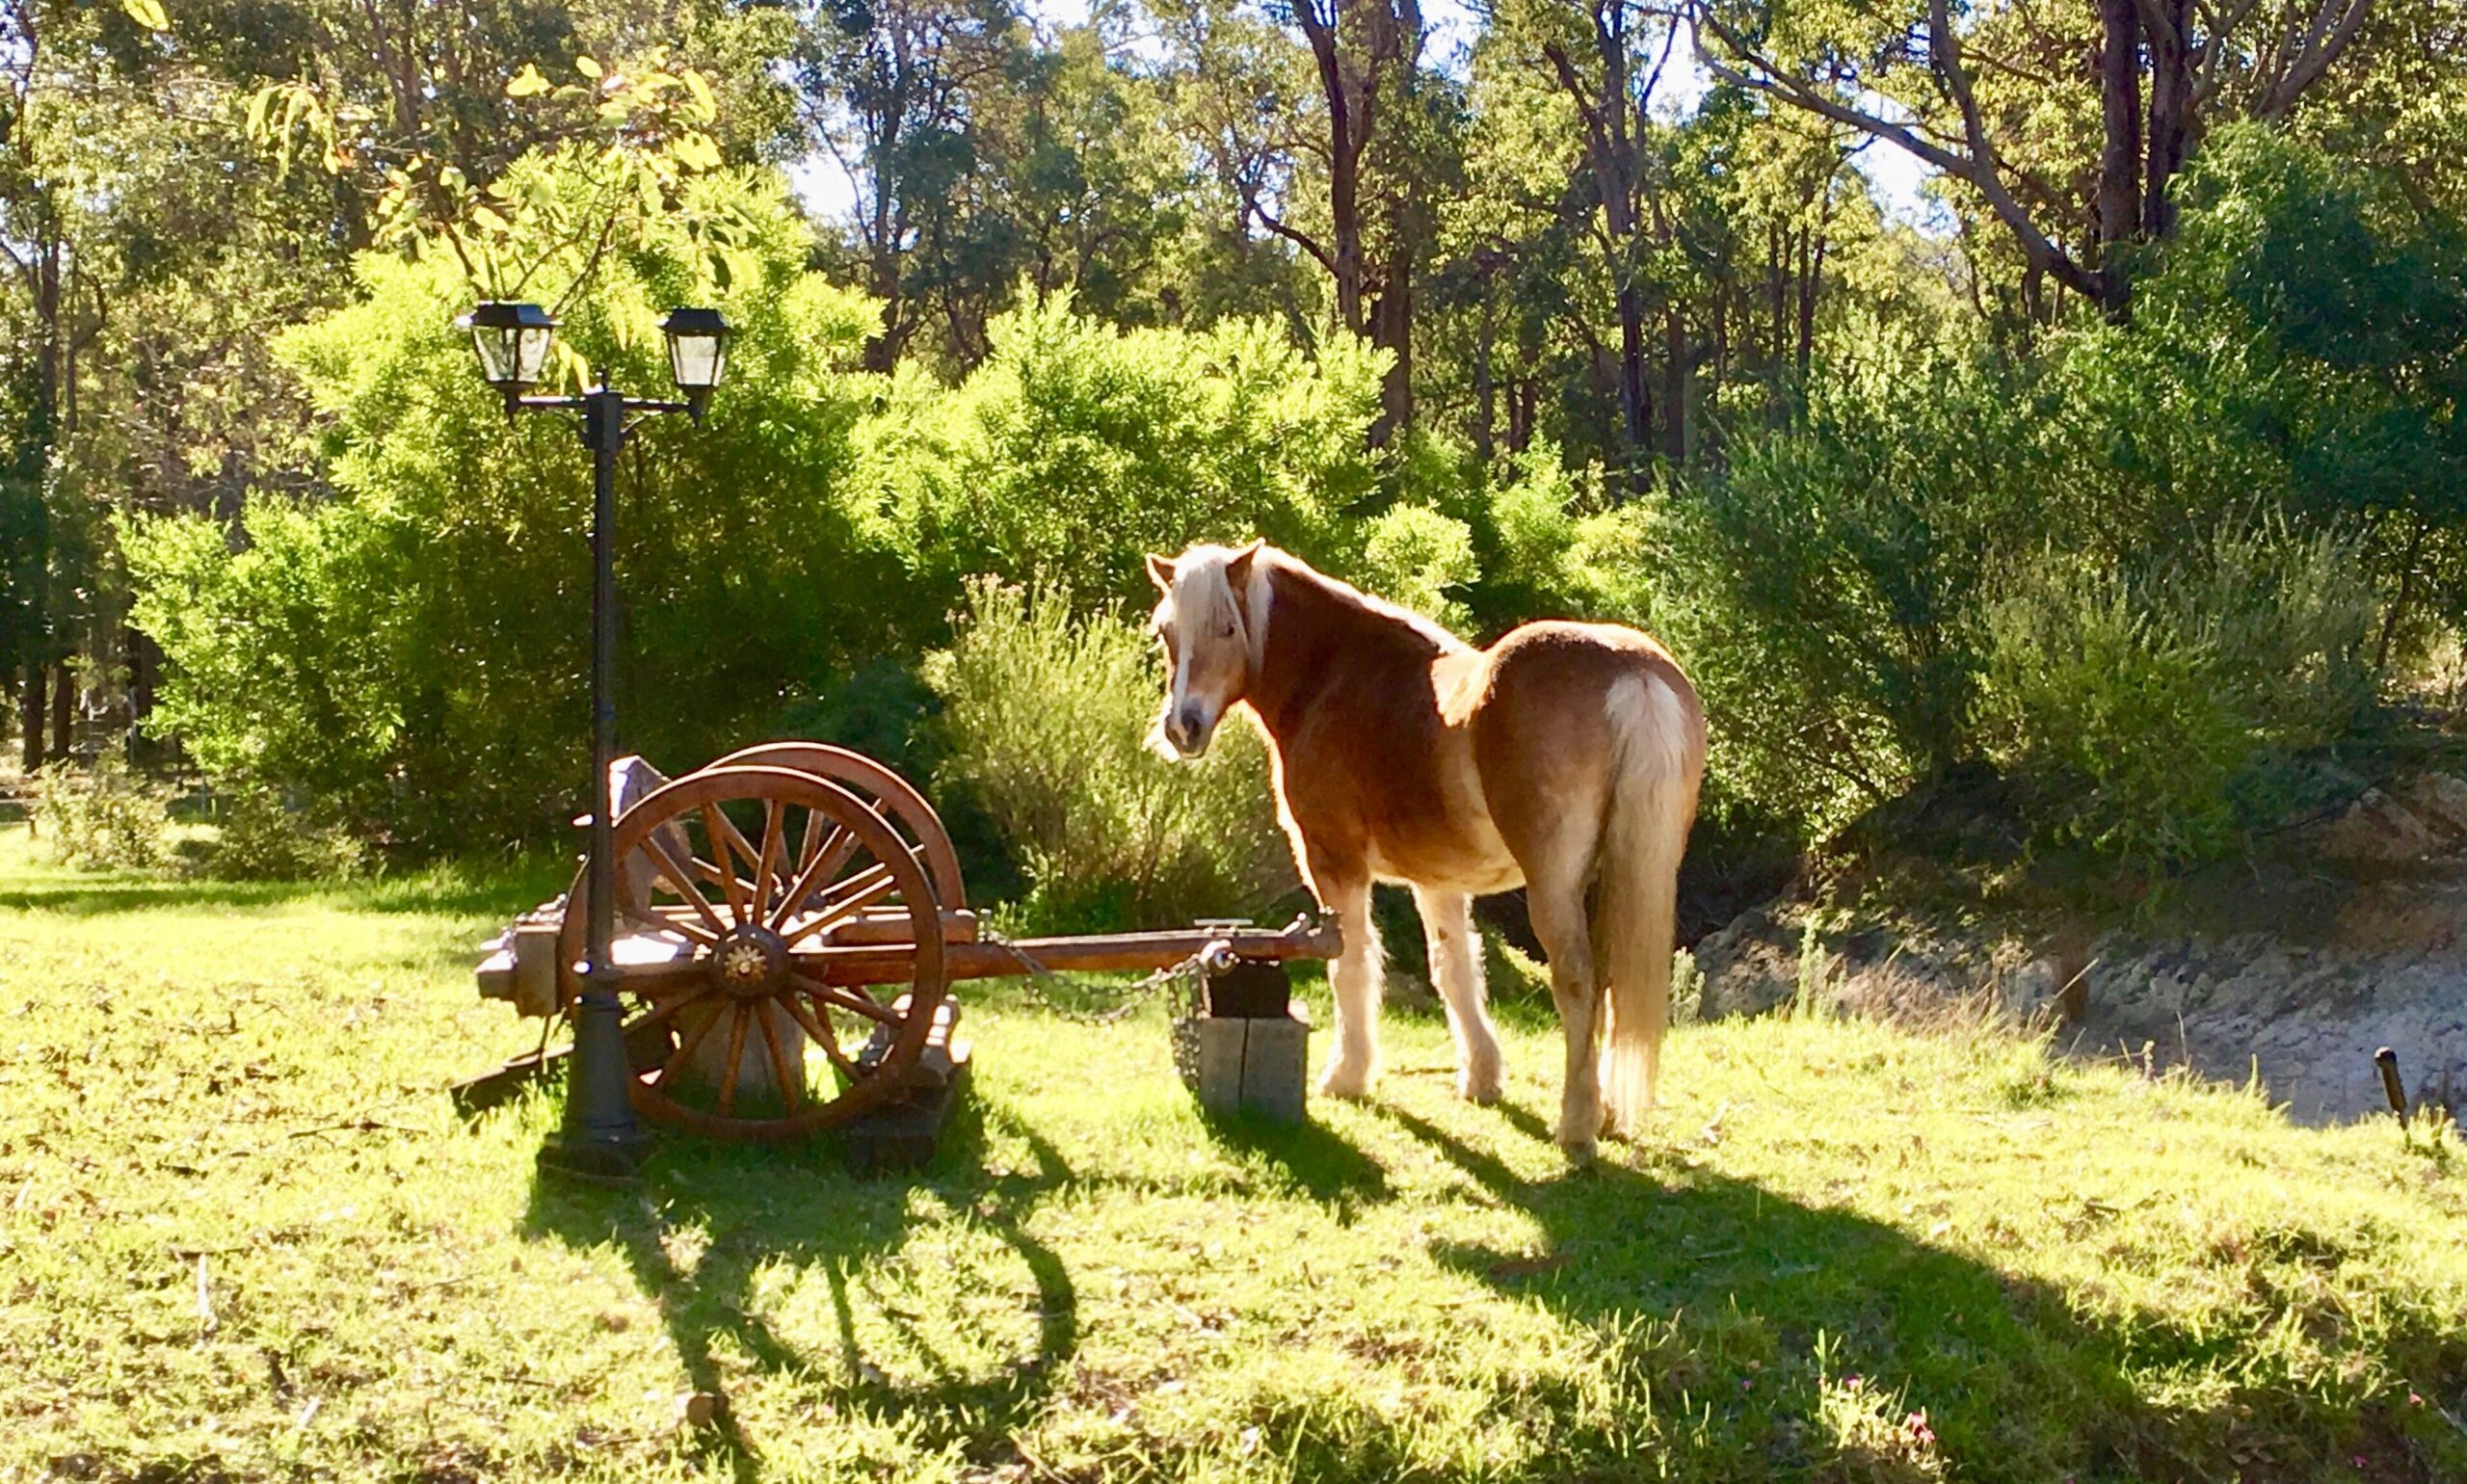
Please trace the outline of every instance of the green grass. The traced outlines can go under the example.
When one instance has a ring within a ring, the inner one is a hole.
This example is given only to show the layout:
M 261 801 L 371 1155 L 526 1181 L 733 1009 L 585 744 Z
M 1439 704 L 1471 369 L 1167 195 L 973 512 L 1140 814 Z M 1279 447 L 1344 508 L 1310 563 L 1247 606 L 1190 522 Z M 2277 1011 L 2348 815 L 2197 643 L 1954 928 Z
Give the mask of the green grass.
M 1508 1101 L 1477 1110 L 1450 1099 L 1445 1029 L 1428 1015 L 1391 1014 L 1390 1074 L 1376 1102 L 1314 1107 L 1298 1132 L 1207 1125 L 1175 1081 L 1157 1012 L 1111 1028 L 1061 1022 L 993 984 L 968 990 L 977 1091 L 939 1163 L 915 1178 L 850 1179 L 826 1147 L 729 1150 L 672 1139 L 633 1194 L 537 1185 L 531 1158 L 554 1113 L 536 1100 L 466 1127 L 446 1107 L 444 1084 L 529 1046 L 537 1030 L 471 992 L 471 945 L 555 881 L 445 872 L 355 888 L 218 887 L 52 871 L 11 826 L 0 842 L 0 1478 L 1376 1478 L 1800 1480 L 2455 1480 L 2466 1476 L 2467 1164 L 2451 1135 L 2293 1128 L 2250 1094 L 2048 1062 L 2032 1044 L 1786 1019 L 1681 1030 L 1666 1060 L 1668 1102 L 1642 1140 L 1572 1174 L 1548 1140 L 1558 1051 L 1547 1020 L 1512 1020 Z M 726 1398 L 710 1426 L 682 1419 L 695 1392 Z

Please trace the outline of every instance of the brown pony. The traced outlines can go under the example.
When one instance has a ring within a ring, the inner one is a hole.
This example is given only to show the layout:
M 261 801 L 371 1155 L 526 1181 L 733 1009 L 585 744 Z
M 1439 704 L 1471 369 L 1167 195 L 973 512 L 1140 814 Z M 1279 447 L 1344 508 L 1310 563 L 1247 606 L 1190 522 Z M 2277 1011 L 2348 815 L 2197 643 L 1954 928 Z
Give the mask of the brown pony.
M 1344 947 L 1333 969 L 1337 1043 L 1319 1087 L 1329 1096 L 1366 1096 L 1377 1073 L 1376 1021 L 1384 976 L 1368 902 L 1374 880 L 1409 884 L 1425 925 L 1430 966 L 1458 1047 L 1460 1095 L 1483 1103 L 1500 1095 L 1501 1056 L 1487 1012 L 1470 898 L 1525 885 L 1532 926 L 1546 952 L 1566 1039 L 1566 1073 L 1556 1139 L 1577 1159 L 1588 1158 L 1605 1126 L 1625 1134 L 1651 1102 L 1667 1011 L 1677 872 L 1696 806 L 1706 746 L 1705 720 L 1693 686 L 1666 651 L 1644 633 L 1611 624 L 1531 623 L 1478 651 L 1431 623 L 1323 575 L 1291 556 L 1257 542 L 1238 550 L 1204 544 L 1147 564 L 1163 596 L 1152 620 L 1171 672 L 1171 691 L 1152 740 L 1167 756 L 1199 757 L 1229 709 L 1244 709 L 1269 741 L 1281 817 L 1307 883 L 1340 924 Z

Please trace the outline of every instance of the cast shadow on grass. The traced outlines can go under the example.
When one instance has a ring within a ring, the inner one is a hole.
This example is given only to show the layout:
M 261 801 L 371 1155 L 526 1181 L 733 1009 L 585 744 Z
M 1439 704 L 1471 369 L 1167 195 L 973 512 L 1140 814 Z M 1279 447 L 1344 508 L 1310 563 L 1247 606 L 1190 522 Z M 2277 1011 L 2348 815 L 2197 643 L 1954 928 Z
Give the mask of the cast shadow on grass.
M 84 918 L 136 911 L 191 909 L 259 910 L 303 904 L 374 914 L 429 914 L 508 918 L 564 891 L 571 879 L 571 863 L 544 859 L 478 868 L 439 867 L 336 881 L 225 881 L 162 873 L 58 871 L 31 880 L 0 883 L 0 911 L 22 910 Z
M 715 1144 L 678 1137 L 662 1147 L 634 1191 L 602 1191 L 535 1176 L 526 1225 L 530 1234 L 584 1247 L 613 1242 L 622 1249 L 641 1291 L 657 1306 L 695 1391 L 726 1397 L 725 1377 L 714 1345 L 725 1340 L 761 1370 L 846 1396 L 889 1420 L 913 1422 L 930 1438 L 983 1447 L 1021 1429 L 1075 1356 L 1079 1337 L 1076 1288 L 1061 1258 L 1024 1230 L 1036 1203 L 1073 1181 L 1074 1174 L 1052 1144 L 1007 1110 L 971 1095 L 961 1101 L 933 1162 L 918 1171 L 868 1178 L 852 1175 L 827 1138 L 802 1148 Z M 901 1250 L 912 1225 L 912 1193 L 921 1188 L 973 1207 L 973 1219 L 1016 1253 L 1037 1293 L 1037 1349 L 988 1377 L 966 1378 L 896 1310 L 883 1312 L 935 1379 L 921 1387 L 889 1383 L 862 1356 L 849 1291 L 850 1275 Z M 827 1283 L 837 1328 L 837 1355 L 809 1353 L 783 1339 L 756 1312 L 756 1276 L 783 1265 Z M 695 1446 L 744 1482 L 764 1476 L 759 1444 L 724 1406 L 710 1424 L 693 1433 Z M 1028 1147 L 1030 1167 L 986 1173 L 985 1125 L 990 1120 Z M 707 1244 L 689 1273 L 673 1259 L 666 1237 L 698 1228 Z
M 1595 1167 L 1532 1181 L 1430 1122 L 1392 1106 L 1383 1113 L 1452 1163 L 1489 1195 L 1526 1211 L 1541 1227 L 1541 1254 L 1444 1246 L 1437 1259 L 1504 1293 L 1544 1306 L 1621 1344 L 1630 1383 L 1658 1417 L 1721 1416 L 1722 1427 L 1665 1434 L 1677 1453 L 1698 1452 L 1685 1476 L 1931 1479 L 1936 1466 L 1966 1477 L 2004 1480 L 2298 1479 L 2351 1475 L 2349 1453 L 2375 1455 L 2376 1479 L 2435 1481 L 2440 1465 L 2366 1414 L 2361 1436 L 2321 1437 L 2319 1421 L 2260 1386 L 2200 1405 L 2154 1405 L 2126 1375 L 2127 1361 L 2153 1377 L 2213 1358 L 2220 1338 L 2186 1335 L 2149 1317 L 2086 1314 L 2063 1292 L 1845 1210 L 1810 1206 L 1759 1185 L 1690 1165 L 1676 1147 L 1649 1145 L 1641 1169 L 1615 1144 Z M 1543 1119 L 1512 1105 L 1500 1111 L 1526 1137 L 1549 1139 Z M 1846 1428 L 1843 1418 L 1864 1406 L 1873 1415 Z
M 1313 1121 L 1284 1126 L 1250 1112 L 1203 1116 L 1203 1126 L 1210 1138 L 1224 1150 L 1263 1169 L 1274 1180 L 1328 1208 L 1331 1216 L 1340 1226 L 1351 1225 L 1365 1207 L 1386 1202 L 1393 1195 L 1385 1169 L 1350 1142 Z

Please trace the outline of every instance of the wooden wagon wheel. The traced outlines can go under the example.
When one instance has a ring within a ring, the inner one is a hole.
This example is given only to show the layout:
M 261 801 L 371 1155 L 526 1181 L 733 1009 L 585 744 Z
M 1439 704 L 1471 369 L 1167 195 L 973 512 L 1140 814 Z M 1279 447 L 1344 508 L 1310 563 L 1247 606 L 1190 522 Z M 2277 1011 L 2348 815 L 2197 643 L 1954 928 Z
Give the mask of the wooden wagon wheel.
M 932 884 L 909 844 L 872 808 L 843 787 L 807 772 L 762 767 L 711 767 L 668 784 L 641 800 L 618 821 L 614 849 L 621 872 L 616 950 L 621 991 L 650 1006 L 627 1026 L 637 1062 L 632 1100 L 645 1118 L 718 1139 L 777 1139 L 803 1136 L 899 1096 L 926 1043 L 946 986 L 942 914 Z M 567 965 L 582 957 L 582 912 L 570 911 L 560 940 Z M 809 1079 L 804 1056 L 809 1047 L 828 1060 L 828 1076 Z M 866 971 L 851 976 L 838 967 L 860 959 Z
M 740 750 L 717 760 L 712 767 L 759 766 L 788 768 L 817 775 L 841 784 L 866 800 L 915 847 L 929 873 L 938 896 L 945 910 L 964 910 L 968 903 L 957 854 L 938 813 L 922 793 L 901 776 L 876 760 L 845 748 L 818 742 L 794 741 L 763 744 Z
M 713 768 L 750 766 L 779 767 L 815 775 L 842 785 L 869 806 L 901 835 L 927 870 L 937 897 L 946 914 L 966 911 L 966 886 L 955 848 L 937 812 L 923 794 L 899 774 L 866 755 L 836 745 L 809 741 L 762 743 L 729 755 L 708 765 Z M 557 1004 L 562 1012 L 582 989 L 577 971 L 582 956 L 583 932 L 579 906 L 586 901 L 587 871 L 579 868 L 566 899 L 572 906 L 560 941 L 557 970 Z M 622 894 L 641 873 L 639 859 L 621 878 Z M 628 862 L 629 857 L 620 851 L 618 860 Z

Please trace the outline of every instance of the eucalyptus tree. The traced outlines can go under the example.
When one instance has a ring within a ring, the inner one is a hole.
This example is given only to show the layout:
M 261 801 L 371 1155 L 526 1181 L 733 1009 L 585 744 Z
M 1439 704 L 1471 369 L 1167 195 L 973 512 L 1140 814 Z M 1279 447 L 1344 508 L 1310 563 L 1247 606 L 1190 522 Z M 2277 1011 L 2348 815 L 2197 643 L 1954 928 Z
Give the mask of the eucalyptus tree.
M 2205 129 L 2220 115 L 2283 120 L 2347 56 L 2371 21 L 2377 0 L 2255 0 L 2212 10 L 2185 0 L 2007 0 L 1963 9 L 1947 0 L 1690 0 L 1708 67 L 1723 79 L 1897 146 L 1967 187 L 2021 252 L 2026 299 L 2041 313 L 2049 278 L 2120 317 L 2129 310 L 2131 245 L 2164 238 L 2174 227 L 2174 183 Z
M 1492 13 L 1493 31 L 1525 56 L 1544 66 L 1561 89 L 1576 115 L 1604 258 L 1609 270 L 1617 325 L 1616 378 L 1623 437 L 1631 460 L 1651 446 L 1654 433 L 1653 396 L 1647 385 L 1648 240 L 1667 250 L 1675 232 L 1666 196 L 1659 128 L 1653 118 L 1654 97 L 1677 52 L 1682 28 L 1671 12 L 1638 0 L 1500 0 Z M 1666 332 L 1664 365 L 1678 381 L 1685 368 L 1684 331 L 1674 296 L 1662 291 L 1658 297 Z M 1684 391 L 1666 387 L 1661 452 L 1674 460 L 1685 457 Z
M 855 190 L 853 222 L 863 287 L 882 305 L 883 331 L 866 345 L 868 368 L 889 371 L 918 333 L 939 292 L 945 297 L 978 235 L 971 185 L 981 166 L 977 121 L 1027 63 L 1034 42 L 1025 19 L 1011 0 L 821 0 L 807 14 L 796 59 L 801 113 L 810 137 L 831 154 Z
M 9 289 L 0 316 L 9 326 L 12 349 L 5 358 L 11 430 L 0 462 L 0 529 L 11 538 L 0 570 L 0 652 L 18 704 L 24 765 L 31 769 L 68 744 L 72 702 L 71 660 L 94 584 L 91 522 L 61 499 L 54 478 L 60 446 L 80 418 L 78 359 L 98 333 L 108 310 L 110 247 L 102 240 L 116 197 L 115 138 L 95 125 L 119 109 L 156 58 L 164 13 L 150 0 L 107 9 L 45 0 L 8 0 L 0 8 L 0 279 Z

